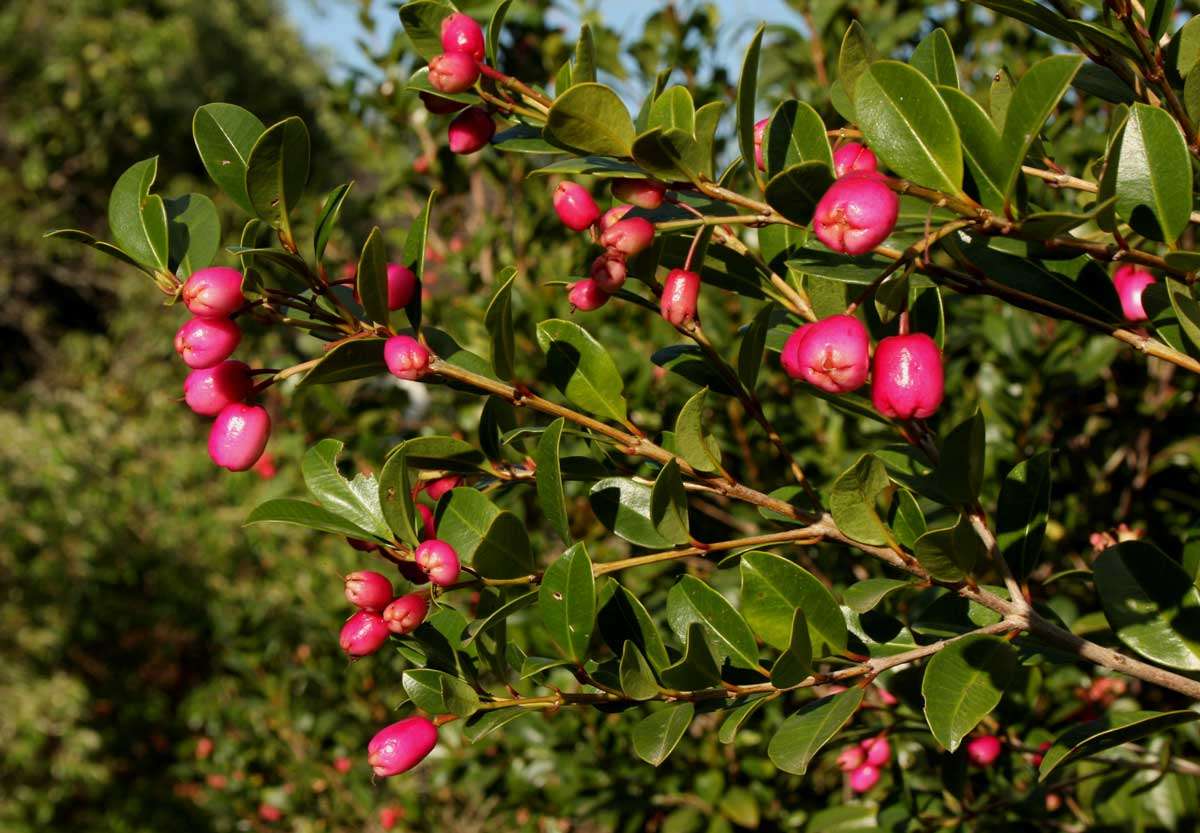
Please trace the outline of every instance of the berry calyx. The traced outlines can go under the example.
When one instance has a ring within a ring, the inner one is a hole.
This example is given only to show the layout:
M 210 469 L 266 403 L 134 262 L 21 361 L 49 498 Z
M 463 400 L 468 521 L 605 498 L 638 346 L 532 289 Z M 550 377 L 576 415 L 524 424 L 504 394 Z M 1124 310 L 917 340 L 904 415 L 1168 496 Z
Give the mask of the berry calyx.
M 377 612 L 382 610 L 393 600 L 393 589 L 391 581 L 385 576 L 375 571 L 356 571 L 347 575 L 344 580 L 345 596 L 350 603 L 361 609 Z
M 867 379 L 869 368 L 869 337 L 865 328 L 857 318 L 845 314 L 833 316 L 799 328 L 785 345 L 786 360 L 785 369 L 790 375 L 831 393 L 847 393 L 861 387 Z
M 181 292 L 182 299 L 188 310 L 196 316 L 207 317 L 226 317 L 240 308 L 244 301 L 242 290 L 243 274 L 229 267 L 208 267 L 192 274 L 185 283 Z
M 445 53 L 463 53 L 469 55 L 476 61 L 481 61 L 485 58 L 484 43 L 484 37 L 482 29 L 474 19 L 464 13 L 456 12 L 443 19 L 441 27 L 441 43 Z
M 755 123 L 753 130 L 753 135 L 756 167 L 760 170 L 765 170 L 765 162 L 763 152 L 763 145 L 764 135 L 769 123 L 769 118 L 764 118 Z
M 351 616 L 346 622 L 340 632 L 339 640 L 340 648 L 352 658 L 358 658 L 369 655 L 380 649 L 389 636 L 388 626 L 381 615 L 372 611 L 360 610 Z
M 850 788 L 857 793 L 863 793 L 868 791 L 880 780 L 880 770 L 875 766 L 868 764 L 864 764 L 850 774 L 849 779 Z
M 448 129 L 448 144 L 452 152 L 461 155 L 468 155 L 476 152 L 487 146 L 495 132 L 495 124 L 491 116 L 484 110 L 478 107 L 469 107 L 452 120 Z
M 405 266 L 395 263 L 388 263 L 386 268 L 387 284 L 387 302 L 389 311 L 396 311 L 407 307 L 417 292 L 417 280 L 415 274 Z
M 589 278 L 576 282 L 569 287 L 568 299 L 573 308 L 586 312 L 598 309 L 606 303 L 610 296 L 602 290 L 595 280 Z
M 260 406 L 253 406 L 241 403 L 233 403 L 224 407 L 217 416 L 210 431 L 208 443 L 208 451 L 211 458 L 217 465 L 236 472 L 245 471 L 253 467 L 262 455 L 270 436 L 271 420 L 266 410 Z
M 875 248 L 891 234 L 898 216 L 899 198 L 878 175 L 853 174 L 837 180 L 829 187 L 816 206 L 813 219 L 813 229 L 817 237 L 832 250 L 853 255 L 863 254 Z
M 998 737 L 991 735 L 985 735 L 973 739 L 967 743 L 967 755 L 971 762 L 980 767 L 987 767 L 993 764 L 1000 754 L 1002 749 L 1002 744 Z
M 636 255 L 652 244 L 655 232 L 654 224 L 642 217 L 633 217 L 619 220 L 601 234 L 600 243 L 606 248 L 615 250 L 627 256 Z
M 891 759 L 892 753 L 891 746 L 885 735 L 880 735 L 875 737 L 865 739 L 860 742 L 860 747 L 866 752 L 866 763 L 876 767 L 882 767 L 888 764 Z
M 249 368 L 244 362 L 228 360 L 212 367 L 193 370 L 186 378 L 184 384 L 184 399 L 189 408 L 197 414 L 204 416 L 215 416 L 228 405 L 245 399 L 253 386 Z
M 471 88 L 478 78 L 480 71 L 476 60 L 471 56 L 462 52 L 446 52 L 431 59 L 428 66 L 428 81 L 438 91 L 450 94 L 462 93 Z
M 1145 321 L 1149 317 L 1144 308 L 1142 297 L 1145 289 L 1149 286 L 1157 283 L 1157 279 L 1149 272 L 1133 264 L 1127 264 L 1119 267 L 1113 274 L 1112 279 L 1118 294 L 1124 316 L 1128 321 Z
M 175 350 L 189 367 L 196 369 L 213 367 L 226 359 L 234 352 L 241 340 L 241 332 L 237 325 L 227 318 L 195 317 L 184 323 L 176 333 L 174 341 Z
M 434 723 L 424 716 L 413 716 L 392 724 L 379 731 L 368 744 L 368 762 L 376 776 L 387 777 L 403 773 L 413 768 L 433 750 L 437 741 L 437 729 Z
M 851 142 L 842 146 L 833 154 L 834 172 L 837 179 L 852 173 L 876 172 L 878 168 L 877 158 L 872 151 L 860 143 Z
M 428 371 L 431 356 L 427 348 L 414 338 L 406 335 L 397 335 L 388 339 L 384 346 L 384 358 L 389 371 L 398 378 L 410 381 L 420 380 Z
M 435 538 L 423 542 L 417 546 L 414 552 L 414 560 L 434 584 L 441 587 L 451 586 L 458 578 L 460 573 L 460 562 L 454 549 L 444 541 Z
M 682 269 L 673 269 L 664 281 L 660 305 L 660 311 L 663 318 L 676 327 L 682 327 L 696 319 L 698 298 L 700 286 L 700 277 L 698 273 Z
M 565 181 L 559 183 L 554 189 L 552 201 L 556 213 L 565 226 L 575 231 L 582 231 L 588 228 L 599 219 L 601 212 L 591 195 L 584 187 L 574 182 Z
M 395 599 L 384 608 L 382 616 L 386 629 L 392 633 L 399 635 L 406 635 L 417 629 L 424 621 L 428 614 L 429 606 L 425 596 L 417 593 L 410 593 Z
M 901 419 L 924 418 L 932 415 L 940 406 L 944 391 L 944 375 L 941 353 L 933 339 L 922 333 L 888 337 L 880 341 L 875 351 L 872 382 L 872 402 L 877 411 L 887 417 Z
M 622 201 L 647 210 L 652 210 L 661 206 L 665 198 L 666 188 L 665 184 L 659 181 L 651 179 L 615 179 L 611 187 L 611 192 L 615 198 Z
M 627 272 L 625 256 L 619 252 L 611 250 L 607 250 L 594 260 L 590 270 L 590 277 L 604 293 L 611 294 L 617 292 L 624 284 L 627 276 Z

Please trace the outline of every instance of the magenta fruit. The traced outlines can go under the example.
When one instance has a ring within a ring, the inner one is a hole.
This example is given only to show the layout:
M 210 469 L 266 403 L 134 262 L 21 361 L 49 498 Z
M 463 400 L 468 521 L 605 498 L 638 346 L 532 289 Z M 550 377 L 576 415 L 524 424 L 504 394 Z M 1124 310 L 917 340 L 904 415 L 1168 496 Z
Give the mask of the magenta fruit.
M 652 210 L 661 206 L 665 198 L 666 188 L 665 184 L 659 181 L 650 179 L 615 179 L 611 187 L 611 192 L 615 198 L 622 201 L 647 210 Z
M 216 464 L 232 471 L 244 471 L 252 468 L 262 455 L 270 436 L 271 420 L 264 407 L 237 403 L 232 403 L 223 408 L 217 416 L 210 431 L 208 446 L 209 455 Z
M 418 593 L 410 593 L 395 599 L 384 608 L 382 617 L 387 629 L 392 633 L 399 635 L 405 635 L 413 631 L 422 624 L 428 614 L 429 606 L 425 596 Z
M 865 384 L 869 370 L 869 337 L 865 328 L 855 317 L 848 315 L 836 315 L 797 329 L 798 338 L 794 343 L 790 337 L 785 349 L 788 353 L 785 369 L 793 376 L 831 393 L 848 393 Z
M 1143 295 L 1145 288 L 1158 282 L 1156 278 L 1147 271 L 1133 264 L 1126 264 L 1119 267 L 1114 273 L 1112 279 L 1118 294 L 1124 316 L 1129 321 L 1144 321 L 1148 319 L 1143 303 Z
M 376 776 L 388 777 L 406 772 L 416 766 L 433 750 L 437 742 L 437 726 L 425 716 L 413 716 L 392 724 L 379 731 L 368 744 L 368 762 Z
M 660 311 L 663 318 L 676 327 L 682 327 L 696 319 L 698 298 L 700 286 L 700 277 L 698 273 L 682 269 L 673 269 L 664 282 L 660 305 Z
M 441 43 L 445 53 L 463 53 L 470 56 L 476 61 L 481 61 L 485 58 L 484 37 L 482 29 L 474 19 L 464 13 L 456 12 L 445 18 L 441 26 Z
M 448 127 L 448 143 L 452 152 L 461 155 L 468 155 L 476 152 L 487 146 L 495 132 L 495 124 L 491 116 L 484 110 L 478 107 L 470 107 L 454 118 Z
M 227 317 L 240 308 L 245 300 L 242 291 L 243 274 L 229 267 L 209 267 L 197 271 L 190 276 L 183 286 L 181 297 L 188 310 L 196 316 L 205 317 Z
M 384 346 L 384 358 L 389 371 L 396 377 L 411 381 L 419 380 L 427 373 L 431 357 L 427 348 L 414 338 L 406 335 L 397 335 L 388 339 Z
M 213 367 L 226 359 L 234 352 L 241 340 L 241 332 L 235 323 L 225 318 L 207 318 L 197 317 L 185 322 L 177 332 L 174 341 L 175 350 L 189 367 L 196 369 Z
M 430 539 L 419 544 L 414 552 L 414 559 L 418 566 L 426 573 L 433 584 L 442 587 L 448 587 L 458 579 L 460 572 L 460 562 L 454 549 L 444 541 L 437 539 Z
M 853 255 L 863 254 L 875 248 L 889 236 L 896 223 L 899 207 L 898 197 L 880 177 L 867 174 L 853 174 L 837 180 L 829 187 L 816 206 L 813 219 L 813 228 L 817 237 L 832 250 Z
M 340 648 L 352 658 L 358 658 L 369 655 L 380 649 L 389 636 L 388 626 L 381 615 L 367 610 L 359 610 L 348 619 L 341 630 L 339 640 Z
M 588 278 L 572 284 L 568 293 L 568 300 L 574 308 L 586 312 L 598 309 L 606 303 L 610 296 L 602 290 L 595 280 Z
M 600 243 L 607 248 L 615 250 L 627 256 L 636 255 L 652 244 L 655 232 L 654 224 L 642 217 L 628 217 L 618 221 L 605 230 L 600 236 Z
M 854 173 L 868 173 L 877 171 L 877 160 L 875 154 L 865 146 L 858 143 L 852 142 L 844 145 L 834 152 L 833 157 L 835 176 L 839 178 Z
M 390 580 L 380 573 L 373 571 L 355 571 L 344 578 L 344 589 L 347 600 L 358 608 L 377 612 L 382 610 L 393 600 L 393 588 Z
M 471 88 L 478 78 L 480 71 L 476 60 L 469 55 L 461 52 L 447 52 L 436 56 L 429 61 L 428 78 L 430 85 L 440 92 L 451 94 L 461 93 Z
M 600 210 L 589 192 L 584 188 L 576 183 L 565 181 L 555 187 L 552 198 L 554 208 L 560 220 L 569 228 L 575 231 L 584 231 L 600 218 Z
M 872 401 L 877 411 L 887 417 L 901 419 L 924 418 L 932 415 L 940 406 L 944 392 L 944 375 L 941 353 L 933 339 L 922 333 L 887 337 L 879 343 L 875 351 L 872 381 Z
M 205 416 L 215 416 L 228 405 L 245 399 L 252 387 L 252 379 L 249 368 L 244 362 L 228 360 L 212 367 L 193 370 L 186 378 L 184 384 L 184 400 L 194 413 Z

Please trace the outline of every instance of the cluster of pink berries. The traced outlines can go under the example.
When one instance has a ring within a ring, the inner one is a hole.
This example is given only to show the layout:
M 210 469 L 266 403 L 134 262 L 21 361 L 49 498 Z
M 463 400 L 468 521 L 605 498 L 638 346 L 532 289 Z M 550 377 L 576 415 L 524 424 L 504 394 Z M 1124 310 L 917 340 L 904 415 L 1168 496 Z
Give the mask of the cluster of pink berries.
M 191 370 L 184 383 L 184 401 L 197 414 L 215 417 L 209 436 L 208 452 L 215 463 L 232 471 L 244 471 L 253 467 L 265 450 L 271 428 L 270 418 L 264 407 L 244 402 L 253 391 L 252 370 L 244 362 L 228 360 L 241 341 L 241 331 L 230 318 L 244 303 L 241 273 L 229 267 L 208 267 L 192 274 L 182 287 L 182 300 L 193 316 L 176 332 L 174 348 Z
M 466 14 L 456 12 L 444 18 L 441 29 L 441 41 L 444 52 L 429 61 L 428 80 L 435 89 L 448 94 L 457 94 L 469 90 L 480 76 L 480 65 L 485 55 L 483 31 L 476 21 Z M 457 114 L 450 124 L 448 132 L 449 147 L 455 154 L 469 154 L 477 152 L 490 142 L 495 132 L 495 123 L 487 110 L 477 106 L 465 106 L 458 102 L 423 92 L 420 97 L 428 112 L 439 115 Z
M 802 325 L 790 335 L 781 353 L 781 364 L 790 377 L 802 380 L 829 393 L 842 394 L 856 390 L 867 381 L 870 356 L 870 341 L 866 329 L 858 319 L 848 314 L 840 314 Z M 933 414 L 941 403 L 944 391 L 944 375 L 940 350 L 932 338 L 922 332 L 886 337 L 879 342 L 874 354 L 872 398 L 875 408 L 886 417 L 900 419 L 924 418 Z
M 848 784 L 853 791 L 859 793 L 867 792 L 879 781 L 882 769 L 891 760 L 892 750 L 885 733 L 874 737 L 865 739 L 858 744 L 845 747 L 838 755 L 837 762 L 840 769 L 847 774 Z

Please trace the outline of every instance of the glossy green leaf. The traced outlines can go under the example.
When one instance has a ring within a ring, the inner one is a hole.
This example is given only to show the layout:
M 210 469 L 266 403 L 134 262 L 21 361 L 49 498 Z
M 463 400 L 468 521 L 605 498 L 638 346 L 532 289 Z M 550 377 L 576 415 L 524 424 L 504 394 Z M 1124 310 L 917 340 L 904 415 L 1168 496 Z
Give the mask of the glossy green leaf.
M 431 191 L 421 212 L 415 219 L 406 236 L 403 252 L 404 264 L 413 272 L 417 279 L 417 286 L 412 299 L 405 310 L 407 318 L 414 329 L 420 332 L 422 324 L 422 286 L 424 278 L 426 255 L 428 250 L 427 241 L 433 204 L 437 191 Z M 441 358 L 449 360 L 447 353 L 439 349 L 437 353 Z
M 727 657 L 736 668 L 759 669 L 758 651 L 753 632 L 741 614 L 717 591 L 693 576 L 683 576 L 668 593 L 667 616 L 669 625 L 678 638 L 683 641 L 691 624 L 698 623 L 705 627 L 705 635 L 718 662 L 723 662 Z
M 754 126 L 756 122 L 757 86 L 759 64 L 764 25 L 759 24 L 747 48 L 742 64 L 740 79 L 738 84 L 736 110 L 736 130 L 739 148 L 746 167 L 760 178 L 755 161 Z M 761 187 L 761 177 L 759 181 Z
M 1190 710 L 1167 711 L 1169 712 L 1137 711 L 1125 712 L 1109 711 L 1102 718 L 1070 727 L 1058 736 L 1049 750 L 1045 752 L 1039 771 L 1039 781 L 1043 781 L 1058 768 L 1123 744 L 1139 740 L 1200 719 L 1200 713 Z
M 805 774 L 810 763 L 824 745 L 830 741 L 854 715 L 863 699 L 865 689 L 855 686 L 840 693 L 810 702 L 788 717 L 770 741 L 768 748 L 768 756 L 775 765 L 786 772 L 799 775 Z
M 415 0 L 399 6 L 399 16 L 406 35 L 419 55 L 426 61 L 443 52 L 441 40 L 441 27 L 443 20 L 455 11 L 449 4 L 430 0 Z
M 386 340 L 381 338 L 368 338 L 341 342 L 323 355 L 317 365 L 310 369 L 300 381 L 297 388 L 323 384 L 330 384 L 366 378 L 387 372 L 383 351 Z
M 240 208 L 250 214 L 256 213 L 246 188 L 246 173 L 251 151 L 259 138 L 265 131 L 265 126 L 255 115 L 236 105 L 224 103 L 210 103 L 197 108 L 192 125 L 193 139 L 208 175 Z
M 785 651 L 791 643 L 793 614 L 796 609 L 803 610 L 806 618 L 813 655 L 819 657 L 841 654 L 846 650 L 847 636 L 845 621 L 840 609 L 829 590 L 810 573 L 792 562 L 771 553 L 755 551 L 741 554 L 740 571 L 742 583 L 741 602 L 747 622 L 765 643 Z
M 564 320 L 552 319 L 540 323 L 537 328 L 537 341 L 546 355 L 548 373 L 553 384 L 574 404 L 593 414 L 622 422 L 627 414 L 621 375 L 609 354 L 595 339 L 578 325 Z
M 694 469 L 701 472 L 712 472 L 718 470 L 720 458 L 720 445 L 713 437 L 709 436 L 705 427 L 704 404 L 709 389 L 703 388 L 688 400 L 680 411 L 676 419 L 674 436 L 676 452 Z
M 997 544 L 1000 552 L 1008 562 L 1011 570 L 1018 577 L 1025 577 L 1039 561 L 1049 512 L 1052 476 L 1050 451 L 1043 451 L 1016 465 L 1005 478 L 1001 487 L 996 517 Z
M 847 607 L 859 614 L 868 612 L 878 605 L 887 596 L 900 589 L 912 586 L 910 582 L 901 579 L 879 578 L 869 578 L 850 585 L 843 594 L 843 599 Z
M 667 88 L 656 98 L 649 111 L 646 124 L 647 131 L 657 128 L 665 130 L 676 128 L 691 136 L 695 133 L 695 107 L 691 94 L 685 86 L 676 85 Z
M 335 188 L 328 193 L 323 203 L 321 213 L 314 234 L 314 256 L 318 263 L 323 260 L 325 251 L 340 218 L 340 213 L 355 182 L 351 181 Z
M 839 81 L 843 91 L 852 105 L 855 100 L 858 80 L 873 61 L 877 60 L 878 55 L 858 20 L 852 20 L 843 37 L 837 61 Z
M 437 536 L 452 546 L 463 563 L 473 563 L 476 570 L 483 576 L 489 578 L 520 578 L 531 574 L 534 568 L 532 552 L 524 523 L 512 513 L 501 510 L 479 491 L 471 488 L 455 488 L 439 502 L 437 516 Z
M 686 691 L 703 689 L 718 685 L 721 681 L 721 670 L 718 659 L 713 653 L 710 636 L 706 632 L 704 625 L 699 622 L 694 622 L 689 626 L 684 643 L 684 654 L 678 661 L 661 669 L 661 678 L 664 685 L 672 689 Z
M 388 260 L 380 229 L 377 225 L 371 231 L 361 251 L 357 265 L 356 282 L 359 299 L 369 321 L 386 325 L 389 319 L 387 267 Z
M 817 204 L 834 180 L 831 167 L 823 161 L 809 160 L 786 168 L 771 178 L 767 184 L 765 194 L 767 202 L 777 211 L 789 220 L 805 226 L 811 221 Z
M 273 499 L 264 502 L 251 511 L 243 524 L 248 525 L 263 523 L 280 523 L 294 525 L 368 541 L 372 537 L 369 532 L 360 528 L 350 521 L 320 506 L 305 501 L 292 499 Z
M 511 300 L 512 286 L 516 276 L 516 268 L 507 266 L 497 277 L 496 282 L 498 287 L 486 311 L 484 322 L 491 338 L 492 364 L 497 377 L 501 379 L 511 379 L 514 373 L 515 351 L 515 341 Z
M 1192 203 L 1192 174 L 1190 157 L 1183 135 L 1174 119 L 1164 110 L 1135 102 L 1121 135 L 1115 180 L 1116 212 L 1138 232 L 1154 239 L 1174 243 L 1189 222 Z
M 591 562 L 583 543 L 575 544 L 545 570 L 539 590 L 538 605 L 546 632 L 566 655 L 582 666 L 596 621 L 596 594 Z
M 389 456 L 379 474 L 378 498 L 383 517 L 395 537 L 411 547 L 416 547 L 421 541 L 419 533 L 424 525 L 417 513 L 412 494 L 412 481 L 409 471 L 407 456 L 402 452 L 397 452 Z
M 651 490 L 650 507 L 650 518 L 657 532 L 665 539 L 676 545 L 687 544 L 690 540 L 687 502 L 687 498 L 679 468 L 677 462 L 672 458 L 660 471 Z
M 739 730 L 752 715 L 767 702 L 765 697 L 748 698 L 735 708 L 729 711 L 718 732 L 718 740 L 723 744 L 733 743 Z
M 529 709 L 519 706 L 514 706 L 500 709 L 493 709 L 473 714 L 465 723 L 462 732 L 464 738 L 470 743 L 477 743 L 516 719 L 531 713 Z
M 791 166 L 810 161 L 823 162 L 832 172 L 833 166 L 832 152 L 824 123 L 817 113 L 809 104 L 790 99 L 781 103 L 774 111 L 763 139 L 763 155 L 769 177 L 773 177 Z
M 600 631 L 606 643 L 614 653 L 620 652 L 625 642 L 632 642 L 649 661 L 654 668 L 660 670 L 668 666 L 670 662 L 664 642 L 653 621 L 638 597 L 622 585 L 616 584 L 615 592 L 602 605 L 597 618 Z
M 1093 564 L 1094 581 L 1104 613 L 1113 631 L 1122 642 L 1144 657 L 1167 666 L 1193 672 L 1200 671 L 1200 592 L 1182 567 L 1152 544 L 1137 540 L 1123 542 L 1102 552 Z
M 619 674 L 622 691 L 628 696 L 638 700 L 648 700 L 656 697 L 658 693 L 658 688 L 652 669 L 634 643 L 630 641 L 625 643 L 621 655 L 619 670 Z
M 564 496 L 560 457 L 561 436 L 565 425 L 564 418 L 559 418 L 544 431 L 539 439 L 534 458 L 537 466 L 535 474 L 536 489 L 540 508 L 543 514 L 563 540 L 569 545 L 572 541 L 569 520 Z
M 974 414 L 952 429 L 942 443 L 939 463 L 935 473 L 942 491 L 952 502 L 962 505 L 971 505 L 977 500 L 983 481 L 986 443 L 984 417 L 977 409 Z
M 739 378 L 748 391 L 752 391 L 756 388 L 759 373 L 764 356 L 767 334 L 771 325 L 771 319 L 776 307 L 773 303 L 767 303 L 754 317 L 744 331 L 738 353 L 737 370 Z
M 290 117 L 269 127 L 256 141 L 248 158 L 245 176 L 245 187 L 256 216 L 278 229 L 287 229 L 289 225 L 288 215 L 301 198 L 309 177 L 310 155 L 310 137 L 305 123 L 297 117 Z
M 549 112 L 544 130 L 545 139 L 558 147 L 584 155 L 594 154 L 600 156 L 625 157 L 631 155 L 635 134 L 633 123 L 628 111 L 618 95 L 611 88 L 595 83 L 583 83 L 574 86 L 557 97 Z
M 488 23 L 486 45 L 486 56 L 489 63 L 494 66 L 498 66 L 498 59 L 501 35 L 503 31 L 504 22 L 513 0 L 503 0 L 495 8 Z
M 889 518 L 889 523 L 898 542 L 908 549 L 912 549 L 917 541 L 927 530 L 927 522 L 916 499 L 908 489 L 901 488 L 897 490 L 895 502 Z
M 414 467 L 462 473 L 491 472 L 490 464 L 481 451 L 463 440 L 452 437 L 431 435 L 415 437 L 397 447 L 397 452 L 402 450 Z
M 940 27 L 935 29 L 918 43 L 909 60 L 910 64 L 924 75 L 936 86 L 944 85 L 950 87 L 957 88 L 959 84 L 957 67 L 952 45 L 946 31 Z
M 57 229 L 44 234 L 45 238 L 61 238 L 84 244 L 93 248 L 128 265 L 135 267 L 144 273 L 150 273 L 150 270 L 131 257 L 128 253 L 113 244 L 98 240 L 90 234 L 84 231 L 76 229 Z
M 856 83 L 855 106 L 859 124 L 869 144 L 885 165 L 898 175 L 921 185 L 956 195 L 962 191 L 963 164 L 960 138 L 949 111 L 929 80 L 911 66 L 893 61 L 878 61 L 868 66 Z
M 978 103 L 968 95 L 955 87 L 939 86 L 937 91 L 947 106 L 959 130 L 964 158 L 978 193 L 980 202 L 992 211 L 1002 212 L 1005 200 L 1006 177 L 1008 171 L 1001 136 L 990 117 Z
M 1065 18 L 1033 0 L 979 0 L 980 4 L 1002 15 L 1016 19 L 1052 36 L 1070 43 L 1075 43 L 1077 39 Z
M 679 344 L 660 349 L 651 355 L 651 362 L 681 376 L 699 387 L 727 396 L 734 396 L 736 392 L 727 380 L 715 370 L 701 349 L 694 344 Z
M 914 555 L 920 563 L 935 579 L 947 581 L 962 581 L 986 555 L 984 544 L 964 515 L 953 527 L 930 530 L 918 539 L 914 548 Z
M 182 278 L 211 265 L 219 251 L 221 235 L 220 219 L 215 204 L 206 196 L 194 193 L 164 200 L 168 227 L 168 268 Z
M 887 528 L 878 511 L 877 501 L 891 483 L 884 465 L 875 455 L 865 455 L 835 481 L 829 496 L 830 511 L 835 521 L 845 534 L 856 541 L 873 545 L 885 545 L 888 540 Z
M 1200 305 L 1183 285 L 1173 280 L 1167 280 L 1166 284 L 1171 305 L 1182 331 L 1187 337 L 1193 347 L 1200 348 Z
M 596 517 L 609 529 L 622 538 L 634 544 L 651 549 L 670 549 L 675 543 L 661 534 L 652 520 L 651 507 L 652 488 L 631 479 L 614 477 L 604 479 L 594 484 L 588 497 Z
M 324 439 L 308 449 L 302 460 L 301 469 L 306 486 L 315 499 L 325 508 L 348 519 L 357 526 L 377 536 L 385 539 L 390 536 L 390 530 L 383 516 L 379 496 L 379 488 L 374 477 L 358 473 L 353 480 L 347 480 L 337 469 L 337 459 L 345 446 L 340 440 Z
M 585 22 L 580 26 L 580 35 L 576 43 L 574 60 L 572 66 L 572 86 L 588 82 L 595 82 L 597 70 L 596 61 L 596 44 L 590 25 Z
M 591 176 L 601 179 L 626 178 L 644 178 L 644 172 L 634 164 L 624 161 L 598 156 L 582 156 L 562 160 L 532 171 L 529 175 L 553 175 L 572 176 L 576 175 Z
M 1069 86 L 1084 58 L 1078 55 L 1057 55 L 1043 59 L 1030 68 L 1015 89 L 1008 107 L 1001 136 L 1001 144 L 1004 155 L 1002 191 L 1007 199 L 1011 197 L 1020 173 L 1020 168 L 1044 124 Z
M 430 714 L 452 714 L 462 717 L 467 717 L 477 711 L 480 704 L 478 695 L 466 681 L 437 670 L 425 668 L 405 670 L 402 677 L 402 686 L 415 706 Z
M 803 611 L 797 607 L 793 615 L 789 645 L 771 667 L 771 683 L 778 688 L 787 688 L 798 685 L 812 673 L 812 646 L 806 618 Z
M 1017 668 L 1018 658 L 1016 649 L 1003 639 L 988 635 L 972 635 L 953 641 L 933 656 L 926 668 L 922 684 L 922 693 L 925 699 L 925 717 L 936 740 L 952 753 L 980 721 L 997 706 Z
M 689 701 L 670 705 L 652 713 L 637 724 L 633 729 L 632 736 L 635 751 L 638 757 L 656 767 L 665 761 L 678 744 L 693 719 L 695 708 Z
M 108 223 L 116 245 L 139 263 L 151 269 L 166 271 L 168 267 L 169 239 L 166 209 L 161 198 L 148 192 L 156 179 L 158 156 L 134 164 L 121 175 L 111 191 L 108 206 Z

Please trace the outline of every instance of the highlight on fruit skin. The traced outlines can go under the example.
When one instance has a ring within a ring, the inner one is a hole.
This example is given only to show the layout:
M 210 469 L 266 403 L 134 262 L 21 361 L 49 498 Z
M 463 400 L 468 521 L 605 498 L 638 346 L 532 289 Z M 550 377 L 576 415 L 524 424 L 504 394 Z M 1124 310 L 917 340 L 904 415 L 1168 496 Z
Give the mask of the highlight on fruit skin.
M 235 269 L 217 266 L 198 270 L 187 279 L 181 291 L 181 298 L 188 311 L 199 317 L 227 317 L 239 309 L 245 301 L 242 290 L 243 274 Z
M 1147 287 L 1157 283 L 1157 279 L 1148 271 L 1134 264 L 1124 264 L 1117 268 L 1113 274 L 1112 279 L 1120 301 L 1124 317 L 1129 321 L 1138 322 L 1148 320 L 1149 317 L 1145 310 L 1143 302 L 1143 293 Z
M 249 366 L 239 361 L 227 360 L 211 367 L 195 369 L 189 373 L 184 382 L 184 399 L 189 408 L 196 414 L 204 416 L 215 416 L 228 405 L 243 401 L 252 389 L 253 384 Z
M 390 633 L 388 625 L 380 614 L 366 610 L 359 610 L 345 622 L 339 636 L 339 645 L 346 654 L 355 659 L 372 654 L 380 649 L 389 637 Z
M 552 202 L 555 212 L 564 225 L 575 231 L 583 231 L 593 225 L 601 216 L 600 209 L 587 189 L 576 183 L 564 180 L 556 186 L 552 195 Z
M 849 142 L 838 148 L 833 154 L 834 169 L 835 177 L 840 178 L 855 173 L 872 173 L 878 171 L 878 162 L 874 153 L 864 145 L 856 142 Z
M 406 635 L 417 629 L 426 619 L 429 609 L 428 599 L 425 595 L 418 593 L 410 593 L 393 600 L 383 610 L 382 617 L 386 627 L 392 633 L 398 635 Z M 419 569 L 420 565 L 414 565 Z
M 972 763 L 980 767 L 987 767 L 994 763 L 1001 753 L 1002 749 L 1001 739 L 993 735 L 983 735 L 972 739 L 966 745 L 967 755 Z
M 659 209 L 665 199 L 666 187 L 664 183 L 653 179 L 614 179 L 611 188 L 611 192 L 616 199 L 634 206 L 649 210 Z
M 697 319 L 697 308 L 700 285 L 700 277 L 698 273 L 683 269 L 673 269 L 664 282 L 660 305 L 660 312 L 665 321 L 677 327 L 683 326 Z
M 245 471 L 253 467 L 265 450 L 271 431 L 271 419 L 265 408 L 236 402 L 225 406 L 217 416 L 210 430 L 208 449 L 210 457 L 217 465 L 235 472 Z
M 885 338 L 876 346 L 872 374 L 872 401 L 876 410 L 884 416 L 897 419 L 927 418 L 936 412 L 942 401 L 944 393 L 944 374 L 941 352 L 932 338 L 922 332 Z
M 186 365 L 194 369 L 199 369 L 212 367 L 226 360 L 236 349 L 240 343 L 242 335 L 238 326 L 227 318 L 195 317 L 184 323 L 175 334 L 174 348 Z
M 603 306 L 609 299 L 609 294 L 603 291 L 595 280 L 589 278 L 577 282 L 571 285 L 568 292 L 568 300 L 575 309 L 586 312 L 596 310 Z
M 391 581 L 385 576 L 375 571 L 366 570 L 349 573 L 344 580 L 344 590 L 347 600 L 358 608 L 378 612 L 388 605 L 393 598 L 393 589 Z
M 460 561 L 454 549 L 444 541 L 437 539 L 430 539 L 420 543 L 414 551 L 414 560 L 434 584 L 441 587 L 449 587 L 457 581 L 460 573 Z
M 448 146 L 453 153 L 460 155 L 468 155 L 476 152 L 487 146 L 495 132 L 495 123 L 488 112 L 478 107 L 469 107 L 452 120 L 448 129 Z
M 440 35 L 443 50 L 448 53 L 464 53 L 478 62 L 485 59 L 485 46 L 483 30 L 473 18 L 461 12 L 455 12 L 442 20 Z
M 373 736 L 368 745 L 368 762 L 376 776 L 388 777 L 403 773 L 415 767 L 433 750 L 437 742 L 437 726 L 425 716 L 416 715 L 386 726 Z

